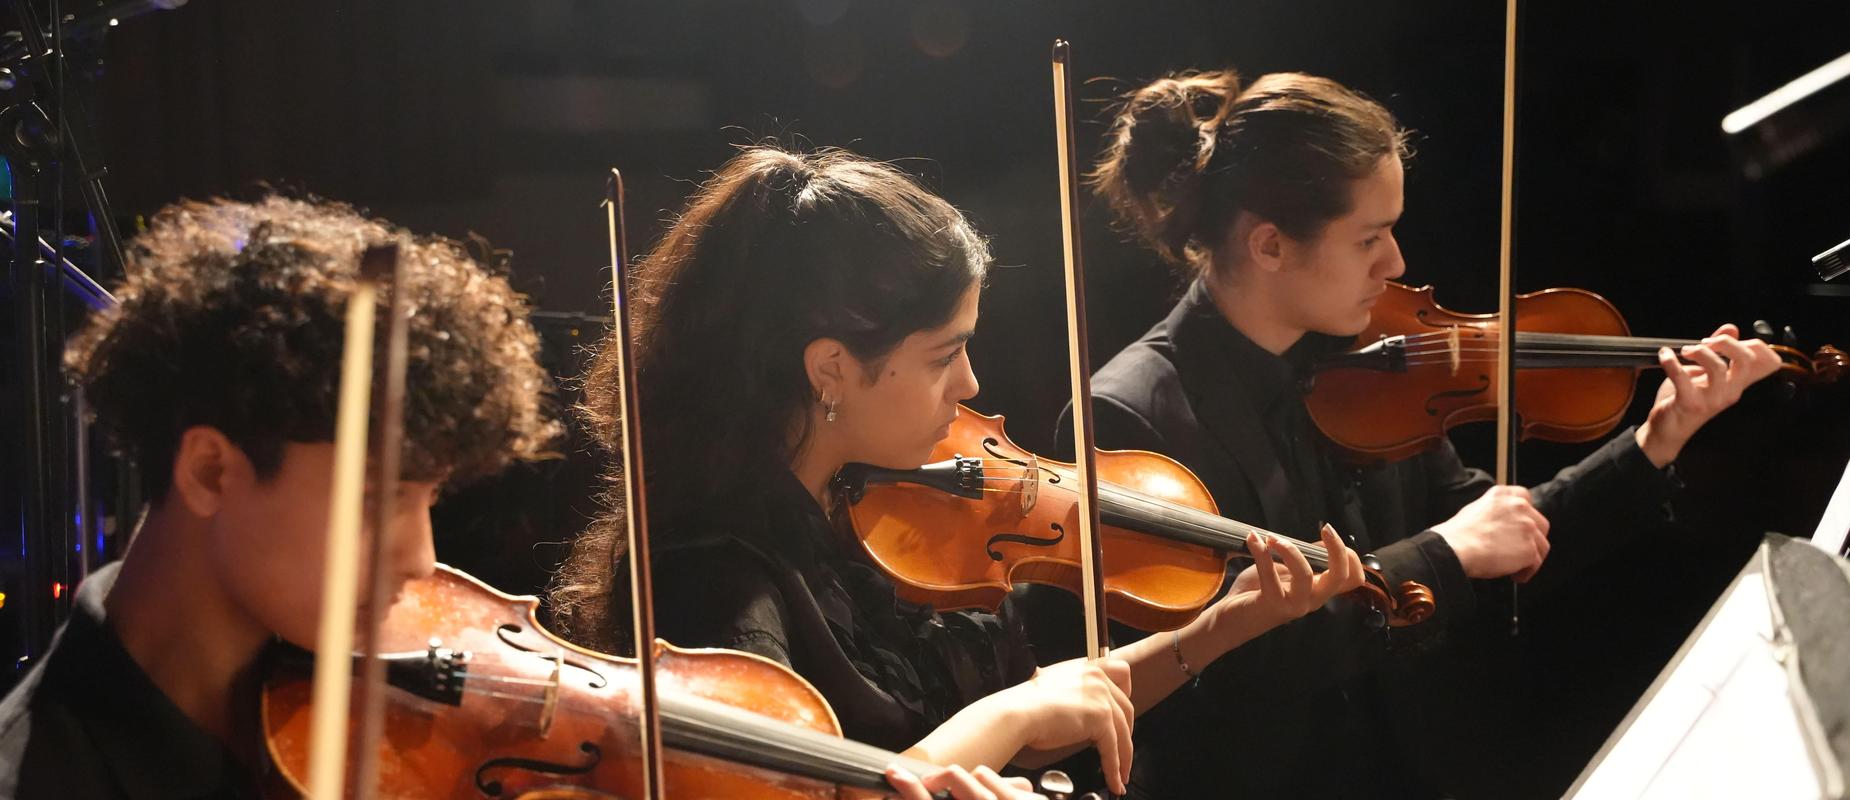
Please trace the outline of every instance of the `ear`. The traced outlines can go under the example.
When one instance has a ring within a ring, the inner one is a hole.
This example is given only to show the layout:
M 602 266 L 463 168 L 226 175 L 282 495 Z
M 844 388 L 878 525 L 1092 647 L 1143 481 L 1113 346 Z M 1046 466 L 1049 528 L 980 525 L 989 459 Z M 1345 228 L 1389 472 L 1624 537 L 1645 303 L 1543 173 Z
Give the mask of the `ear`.
M 221 511 L 228 487 L 239 482 L 247 482 L 254 476 L 254 469 L 244 452 L 218 429 L 208 426 L 195 426 L 183 432 L 175 455 L 169 496 L 180 500 L 195 516 L 208 517 Z
M 817 399 L 825 404 L 830 401 L 841 402 L 844 390 L 851 384 L 850 378 L 857 374 L 858 365 L 844 344 L 838 340 L 824 337 L 813 340 L 804 349 L 804 365 L 807 379 L 817 394 Z
M 1267 221 L 1260 221 L 1253 224 L 1244 241 L 1247 258 L 1258 270 L 1275 273 L 1282 270 L 1285 262 L 1285 252 L 1288 244 L 1286 235 L 1274 223 Z

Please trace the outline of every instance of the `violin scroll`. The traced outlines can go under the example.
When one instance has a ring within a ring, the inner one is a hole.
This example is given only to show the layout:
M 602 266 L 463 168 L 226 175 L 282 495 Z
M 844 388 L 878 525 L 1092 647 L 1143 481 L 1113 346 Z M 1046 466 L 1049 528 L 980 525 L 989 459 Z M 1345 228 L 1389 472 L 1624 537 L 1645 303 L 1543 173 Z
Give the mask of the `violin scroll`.
M 1436 608 L 1436 599 L 1431 589 L 1423 584 L 1409 580 L 1391 587 L 1381 572 L 1379 562 L 1371 554 L 1363 557 L 1365 582 L 1351 594 L 1372 608 L 1379 616 L 1379 621 L 1387 627 L 1405 627 L 1419 624 L 1430 618 Z
M 1827 384 L 1838 381 L 1850 360 L 1850 355 L 1832 345 L 1821 346 L 1814 354 L 1808 357 L 1799 349 L 1786 345 L 1770 345 L 1772 349 L 1781 357 L 1782 363 L 1777 373 L 1780 379 L 1795 384 Z
M 1800 347 L 1799 337 L 1790 325 L 1782 326 L 1776 330 L 1773 325 L 1765 320 L 1756 320 L 1750 327 L 1755 336 L 1768 343 L 1770 348 L 1781 358 L 1781 364 L 1775 375 L 1778 382 L 1782 399 L 1790 400 L 1794 397 L 1799 385 L 1817 385 L 1835 383 L 1850 364 L 1850 354 L 1832 345 L 1823 345 L 1808 357 Z

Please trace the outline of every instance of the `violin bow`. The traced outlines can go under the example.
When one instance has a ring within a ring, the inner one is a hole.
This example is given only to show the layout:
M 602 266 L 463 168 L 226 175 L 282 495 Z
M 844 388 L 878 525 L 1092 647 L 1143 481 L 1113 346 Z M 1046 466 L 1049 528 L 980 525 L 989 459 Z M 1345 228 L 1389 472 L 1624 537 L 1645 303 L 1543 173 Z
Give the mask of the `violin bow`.
M 1086 618 L 1087 658 L 1096 659 L 1108 656 L 1107 623 L 1102 573 L 1102 547 L 1096 531 L 1100 528 L 1093 420 L 1090 412 L 1091 388 L 1084 277 L 1081 247 L 1078 176 L 1074 150 L 1073 92 L 1070 73 L 1071 47 L 1065 40 L 1055 40 L 1051 53 L 1063 235 L 1063 252 L 1068 345 L 1071 370 L 1071 392 L 1075 437 L 1075 466 L 1079 487 L 1078 533 L 1081 556 L 1082 592 Z
M 376 310 L 380 291 L 389 292 L 385 390 L 377 402 L 381 429 L 375 443 L 373 509 L 376 521 L 370 557 L 372 579 L 367 594 L 368 621 L 364 633 L 363 715 L 353 775 L 355 796 L 371 797 L 377 778 L 377 749 L 383 717 L 383 662 L 376 658 L 378 631 L 387 610 L 381 604 L 387 579 L 382 566 L 394 510 L 402 443 L 402 418 L 407 350 L 403 269 L 397 244 L 368 247 L 361 256 L 355 287 L 348 301 L 335 436 L 335 459 L 314 675 L 310 740 L 309 797 L 319 800 L 344 796 L 355 633 L 355 610 L 359 603 L 360 531 L 364 507 Z
M 1497 458 L 1495 479 L 1498 485 L 1509 485 L 1517 481 L 1516 462 L 1517 427 L 1519 423 L 1514 406 L 1517 375 L 1515 355 L 1516 329 L 1516 299 L 1513 278 L 1513 267 L 1516 93 L 1517 0 L 1506 0 L 1505 60 L 1504 67 L 1501 167 L 1499 269 L 1499 318 L 1502 329 L 1497 348 L 1497 370 L 1500 377 L 1497 388 Z M 1520 612 L 1518 583 L 1512 578 L 1509 582 L 1509 632 L 1513 636 L 1519 632 Z
M 660 710 L 656 690 L 655 640 L 642 436 L 641 408 L 633 356 L 630 320 L 627 311 L 629 297 L 627 229 L 623 213 L 625 194 L 621 170 L 611 168 L 604 205 L 608 228 L 612 279 L 614 355 L 618 362 L 618 413 L 622 421 L 624 512 L 631 584 L 632 627 L 639 682 L 640 712 L 639 726 L 643 771 L 643 796 L 651 800 L 662 798 Z

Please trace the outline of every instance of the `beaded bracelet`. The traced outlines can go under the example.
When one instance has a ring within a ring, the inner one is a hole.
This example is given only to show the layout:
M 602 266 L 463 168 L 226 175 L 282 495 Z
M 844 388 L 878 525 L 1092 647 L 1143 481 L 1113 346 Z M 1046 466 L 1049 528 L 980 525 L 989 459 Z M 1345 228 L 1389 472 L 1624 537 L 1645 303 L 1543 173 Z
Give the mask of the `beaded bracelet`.
M 1191 670 L 1182 653 L 1180 642 L 1179 631 L 1172 631 L 1172 648 L 1176 661 L 1181 672 L 1192 681 L 1194 686 L 1198 686 L 1200 677 Z

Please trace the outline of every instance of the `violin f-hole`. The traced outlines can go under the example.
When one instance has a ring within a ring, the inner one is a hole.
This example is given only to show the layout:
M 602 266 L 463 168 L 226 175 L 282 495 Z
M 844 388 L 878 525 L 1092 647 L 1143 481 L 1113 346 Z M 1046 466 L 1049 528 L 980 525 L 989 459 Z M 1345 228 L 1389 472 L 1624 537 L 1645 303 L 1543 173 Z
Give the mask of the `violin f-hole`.
M 549 661 L 555 661 L 564 666 L 572 667 L 589 674 L 588 687 L 595 689 L 602 689 L 609 683 L 607 678 L 582 660 L 561 654 L 557 656 L 549 654 L 540 656 Z M 499 626 L 496 630 L 497 637 L 505 644 L 519 651 L 538 655 L 542 653 L 540 649 L 518 640 L 514 638 L 527 632 L 517 624 L 507 623 Z
M 1055 535 L 1044 538 L 1035 537 L 1027 534 L 1009 533 L 996 534 L 988 539 L 985 546 L 986 553 L 994 561 L 1002 561 L 1005 557 L 995 549 L 998 543 L 1015 543 L 1037 547 L 1054 547 L 1064 540 L 1067 531 L 1058 523 L 1050 523 L 1050 528 L 1055 531 Z
M 505 788 L 503 781 L 487 779 L 487 774 L 493 770 L 504 769 L 526 771 L 549 775 L 567 776 L 588 774 L 602 761 L 602 751 L 596 744 L 586 741 L 580 743 L 579 750 L 588 757 L 582 765 L 570 765 L 525 758 L 497 758 L 486 761 L 477 769 L 474 780 L 478 791 L 484 797 L 501 797 Z
M 1425 404 L 1425 411 L 1430 416 L 1438 416 L 1440 412 L 1440 403 L 1442 399 L 1455 398 L 1466 398 L 1485 393 L 1490 388 L 1490 380 L 1488 375 L 1479 373 L 1479 385 L 1471 388 L 1443 391 L 1431 395 Z

